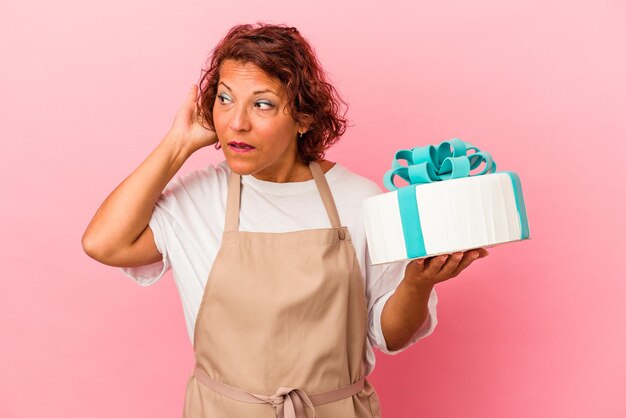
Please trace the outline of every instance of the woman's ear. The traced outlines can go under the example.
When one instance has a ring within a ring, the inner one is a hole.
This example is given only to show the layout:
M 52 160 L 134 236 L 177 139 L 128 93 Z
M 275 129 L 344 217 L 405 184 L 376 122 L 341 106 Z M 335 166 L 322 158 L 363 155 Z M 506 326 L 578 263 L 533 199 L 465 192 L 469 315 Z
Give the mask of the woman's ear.
M 310 129 L 312 125 L 313 120 L 312 116 L 308 115 L 304 115 L 304 116 L 298 125 L 298 131 L 301 132 L 308 132 Z

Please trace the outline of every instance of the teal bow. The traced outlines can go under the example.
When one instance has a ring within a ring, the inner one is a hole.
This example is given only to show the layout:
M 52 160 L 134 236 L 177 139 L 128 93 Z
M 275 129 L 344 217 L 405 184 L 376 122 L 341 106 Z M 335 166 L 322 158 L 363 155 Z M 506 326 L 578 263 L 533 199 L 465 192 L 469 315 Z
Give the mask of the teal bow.
M 394 183 L 395 176 L 399 176 L 411 185 L 451 179 L 461 178 L 470 176 L 470 171 L 476 168 L 484 161 L 486 165 L 482 171 L 473 175 L 480 175 L 496 171 L 496 164 L 489 153 L 485 151 L 481 151 L 476 147 L 457 138 L 441 142 L 438 146 L 430 145 L 422 147 L 418 147 L 408 150 L 401 150 L 397 151 L 392 162 L 392 168 L 385 173 L 383 179 L 384 185 L 389 191 L 399 190 Z M 403 165 L 397 160 L 406 160 L 407 166 Z M 467 154 L 472 149 L 473 153 Z

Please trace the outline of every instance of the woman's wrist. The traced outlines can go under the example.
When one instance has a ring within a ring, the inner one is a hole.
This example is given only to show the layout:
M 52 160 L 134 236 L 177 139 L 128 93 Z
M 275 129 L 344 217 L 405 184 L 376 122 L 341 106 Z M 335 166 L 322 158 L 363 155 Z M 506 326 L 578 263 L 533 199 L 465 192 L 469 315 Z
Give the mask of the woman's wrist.
M 174 165 L 178 165 L 182 166 L 183 164 L 196 150 L 191 148 L 188 141 L 184 138 L 179 135 L 175 133 L 170 131 L 163 139 L 159 146 L 165 148 L 170 155 L 172 155 Z

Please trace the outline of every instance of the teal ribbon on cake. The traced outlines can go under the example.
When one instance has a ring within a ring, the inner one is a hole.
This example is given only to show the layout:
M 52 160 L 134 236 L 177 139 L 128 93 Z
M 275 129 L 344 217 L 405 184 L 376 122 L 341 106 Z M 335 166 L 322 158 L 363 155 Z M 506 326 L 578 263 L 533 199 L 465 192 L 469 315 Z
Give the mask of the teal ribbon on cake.
M 437 144 L 397 151 L 392 162 L 392 168 L 386 172 L 383 179 L 384 185 L 390 191 L 398 191 L 398 200 L 406 250 L 408 258 L 415 258 L 427 255 L 424 244 L 415 189 L 416 185 L 439 181 L 467 177 L 473 175 L 482 175 L 496 171 L 496 164 L 489 153 L 481 150 L 471 144 L 455 138 Z M 399 188 L 394 183 L 394 179 L 397 175 L 410 184 Z M 485 161 L 485 167 L 480 173 L 470 174 L 471 170 L 476 168 Z M 399 160 L 405 160 L 407 165 L 400 164 Z M 474 153 L 467 154 L 467 150 Z
M 486 166 L 482 171 L 472 175 L 481 175 L 496 171 L 496 164 L 489 153 L 481 150 L 471 144 L 455 138 L 437 144 L 419 147 L 408 150 L 401 150 L 397 151 L 392 162 L 392 168 L 386 172 L 383 179 L 385 187 L 391 191 L 400 189 L 392 182 L 397 175 L 412 185 L 421 184 L 470 176 L 470 171 L 476 168 L 484 161 Z M 408 165 L 402 165 L 398 160 L 405 160 Z M 475 151 L 468 155 L 466 151 Z
M 520 233 L 520 239 L 524 239 L 529 238 L 529 230 L 527 214 L 525 204 L 523 197 L 521 182 L 518 175 L 516 173 L 508 171 L 500 172 L 509 176 L 513 189 L 515 197 L 516 204 L 516 208 L 518 212 L 519 216 L 521 232 Z

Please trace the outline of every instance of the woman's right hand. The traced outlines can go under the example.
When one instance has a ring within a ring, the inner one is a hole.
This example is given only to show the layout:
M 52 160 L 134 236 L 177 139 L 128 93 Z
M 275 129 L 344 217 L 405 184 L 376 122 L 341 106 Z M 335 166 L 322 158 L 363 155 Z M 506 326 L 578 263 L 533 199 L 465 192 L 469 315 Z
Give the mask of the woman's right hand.
M 177 137 L 191 153 L 203 147 L 215 144 L 218 140 L 216 132 L 205 127 L 200 122 L 198 116 L 197 96 L 198 92 L 198 86 L 194 84 L 189 91 L 185 101 L 177 113 L 170 131 L 170 135 Z
M 217 142 L 217 136 L 215 131 L 205 128 L 198 119 L 197 108 L 197 85 L 192 85 L 184 103 L 177 113 L 169 133 L 139 166 L 113 190 L 100 206 L 83 235 L 82 244 L 84 251 L 91 257 L 105 264 L 113 266 L 136 266 L 149 264 L 160 260 L 162 256 L 157 248 L 149 222 L 160 195 L 169 182 L 173 178 L 189 156 L 198 149 Z

